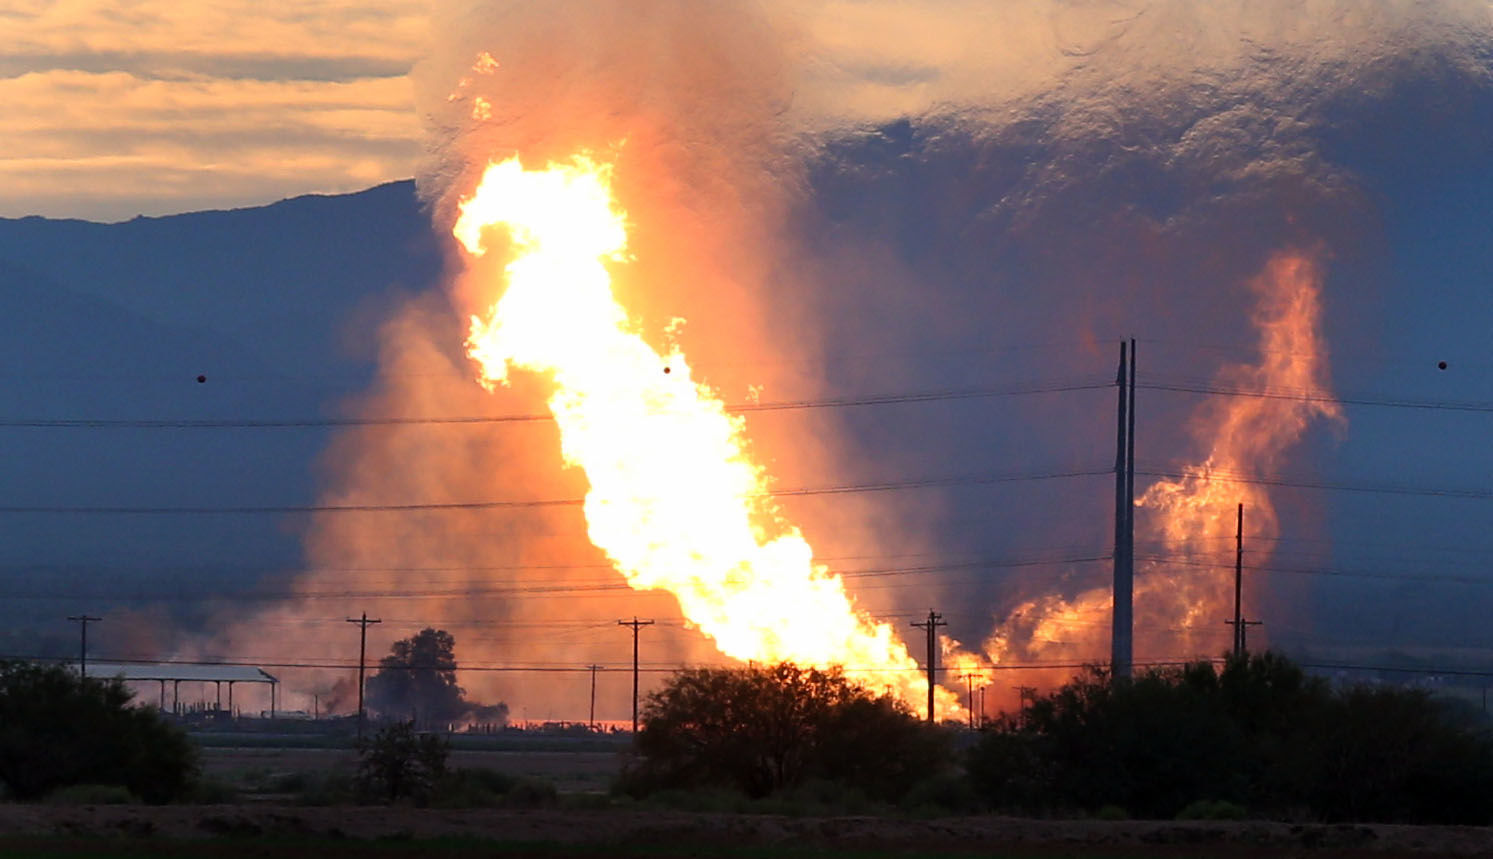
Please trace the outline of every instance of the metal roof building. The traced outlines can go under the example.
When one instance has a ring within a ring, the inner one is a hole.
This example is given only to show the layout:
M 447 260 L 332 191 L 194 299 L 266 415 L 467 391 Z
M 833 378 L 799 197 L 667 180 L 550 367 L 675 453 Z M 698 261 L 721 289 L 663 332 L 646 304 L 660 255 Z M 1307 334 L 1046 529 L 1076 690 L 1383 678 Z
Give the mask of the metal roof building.
M 265 683 L 270 685 L 271 696 L 270 715 L 274 715 L 278 678 L 255 666 L 170 663 L 108 663 L 88 662 L 87 669 L 89 676 L 119 678 L 128 682 L 158 682 L 160 686 L 160 709 L 165 712 L 166 686 L 168 682 L 173 684 L 172 712 L 179 711 L 179 687 L 182 682 L 216 683 L 218 694 L 218 708 L 222 708 L 222 684 L 228 685 L 228 710 L 233 710 L 233 686 L 238 683 Z

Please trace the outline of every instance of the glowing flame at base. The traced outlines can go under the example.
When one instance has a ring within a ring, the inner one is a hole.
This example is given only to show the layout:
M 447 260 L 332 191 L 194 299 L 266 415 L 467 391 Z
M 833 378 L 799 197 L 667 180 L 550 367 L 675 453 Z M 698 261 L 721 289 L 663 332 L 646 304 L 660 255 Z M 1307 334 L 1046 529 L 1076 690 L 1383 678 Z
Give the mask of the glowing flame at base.
M 636 589 L 665 588 L 676 596 L 686 618 L 733 658 L 821 666 L 837 664 L 872 688 L 889 687 L 914 707 L 926 699 L 927 685 L 891 626 L 856 610 L 841 580 L 813 561 L 813 549 L 768 496 L 768 475 L 746 455 L 742 423 L 707 386 L 694 383 L 685 357 L 676 349 L 660 355 L 643 340 L 613 295 L 607 262 L 626 259 L 626 218 L 611 198 L 611 166 L 578 157 L 537 171 L 525 170 L 517 158 L 489 165 L 473 195 L 462 203 L 453 233 L 471 256 L 483 256 L 487 228 L 504 227 L 513 253 L 504 270 L 506 287 L 484 318 L 473 317 L 467 347 L 488 386 L 506 382 L 509 366 L 549 375 L 557 388 L 548 403 L 560 429 L 564 462 L 583 469 L 591 485 L 584 502 L 589 536 Z M 960 709 L 952 692 L 937 689 L 939 714 L 955 717 Z

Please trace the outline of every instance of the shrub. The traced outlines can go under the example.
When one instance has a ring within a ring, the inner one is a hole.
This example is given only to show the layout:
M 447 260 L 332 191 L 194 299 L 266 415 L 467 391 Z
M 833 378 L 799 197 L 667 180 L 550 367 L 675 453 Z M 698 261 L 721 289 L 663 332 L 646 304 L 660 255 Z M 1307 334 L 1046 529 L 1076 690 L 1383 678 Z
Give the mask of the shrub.
M 1493 740 L 1420 691 L 1379 688 L 1352 688 L 1335 691 L 1275 653 L 1227 659 L 1221 672 L 1208 663 L 1148 672 L 1117 682 L 1095 668 L 1029 706 L 1021 723 L 1005 720 L 983 736 L 968 755 L 968 771 L 979 794 L 996 807 L 1033 811 L 1118 805 L 1146 818 L 1201 815 L 1232 818 L 1250 808 L 1273 814 L 1310 815 L 1328 820 L 1487 824 L 1493 815 Z
M 942 771 L 952 761 L 947 734 L 918 720 L 902 703 L 888 696 L 877 697 L 836 670 L 805 669 L 786 663 L 773 666 L 730 669 L 709 668 L 680 671 L 646 700 L 637 748 L 640 758 L 623 771 L 622 789 L 636 796 L 668 788 L 730 787 L 753 799 L 817 779 L 841 782 L 877 799 L 897 799 L 918 777 Z
M 917 782 L 900 801 L 902 807 L 919 816 L 940 816 L 952 814 L 968 814 L 981 810 L 982 803 L 968 778 L 954 773 L 944 773 Z
M 445 775 L 445 767 L 450 745 L 440 736 L 416 733 L 413 721 L 397 723 L 384 728 L 371 738 L 359 741 L 359 762 L 358 783 L 366 796 L 383 798 L 391 802 L 406 798 L 422 803 L 429 800 L 433 791 Z
M 1199 800 L 1186 805 L 1176 816 L 1177 820 L 1241 820 L 1246 819 L 1247 815 L 1245 808 L 1237 804 L 1223 800 Z
M 65 667 L 13 662 L 0 663 L 0 779 L 17 800 L 34 800 L 65 786 L 87 784 L 120 786 L 147 802 L 162 803 L 184 796 L 197 772 L 197 752 L 182 730 L 165 722 L 153 708 L 129 706 L 133 695 L 119 679 L 82 678 Z

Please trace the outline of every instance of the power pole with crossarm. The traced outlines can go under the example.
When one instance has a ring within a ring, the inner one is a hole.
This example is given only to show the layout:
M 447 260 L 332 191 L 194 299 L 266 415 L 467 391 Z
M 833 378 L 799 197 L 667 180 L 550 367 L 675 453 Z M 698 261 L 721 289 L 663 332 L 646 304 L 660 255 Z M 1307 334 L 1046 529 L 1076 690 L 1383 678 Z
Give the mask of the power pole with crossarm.
M 941 615 L 930 609 L 928 617 L 926 621 L 911 623 L 913 627 L 926 629 L 927 647 L 926 667 L 928 688 L 927 697 L 927 719 L 931 724 L 935 719 L 935 678 L 937 667 L 938 644 L 937 639 L 937 628 L 948 625 L 941 619 Z
M 69 616 L 67 620 L 80 623 L 81 627 L 80 662 L 80 677 L 86 678 L 87 627 L 90 622 L 100 622 L 103 618 L 90 616 L 86 614 L 75 616 Z
M 358 669 L 358 712 L 357 735 L 360 740 L 363 736 L 365 715 L 364 696 L 364 681 L 366 654 L 366 634 L 368 625 L 381 623 L 381 619 L 369 619 L 365 610 L 359 619 L 348 618 L 346 622 L 360 625 L 360 645 Z
M 639 671 L 639 631 L 641 627 L 654 624 L 654 620 L 641 621 L 635 616 L 632 621 L 619 620 L 618 625 L 631 627 L 633 638 L 633 688 L 632 711 L 632 730 L 635 739 L 638 732 Z

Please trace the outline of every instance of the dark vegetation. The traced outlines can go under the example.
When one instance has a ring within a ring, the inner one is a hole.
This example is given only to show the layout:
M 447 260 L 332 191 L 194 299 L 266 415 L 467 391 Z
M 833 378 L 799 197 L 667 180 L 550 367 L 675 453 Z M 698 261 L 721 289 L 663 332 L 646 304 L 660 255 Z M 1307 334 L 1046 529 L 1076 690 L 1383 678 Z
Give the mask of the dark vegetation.
M 986 732 L 969 757 L 968 770 L 977 792 L 996 808 L 1043 814 L 1108 808 L 1137 817 L 1236 818 L 1245 815 L 1347 821 L 1483 824 L 1493 821 L 1493 744 L 1486 731 L 1465 723 L 1450 709 L 1421 691 L 1378 687 L 1334 689 L 1275 653 L 1226 660 L 1221 670 L 1207 662 L 1147 672 L 1119 684 L 1094 668 Z
M 847 680 L 839 670 L 822 671 L 787 664 L 733 669 L 706 668 L 681 671 L 648 697 L 642 713 L 643 723 L 637 742 L 638 759 L 625 770 L 619 787 L 633 797 L 665 790 L 731 789 L 753 798 L 825 784 L 857 791 L 872 800 L 895 801 L 904 798 L 916 785 L 952 771 L 954 760 L 949 732 L 918 720 L 903 703 L 889 696 L 878 696 Z
M 198 771 L 196 749 L 182 730 L 164 721 L 153 708 L 130 707 L 132 694 L 121 681 L 83 678 L 68 668 L 17 662 L 0 663 L 0 782 L 15 799 L 33 800 L 67 788 L 77 795 L 121 795 L 157 804 L 188 797 Z
M 0 662 L 0 789 L 11 799 L 92 805 L 127 802 L 231 802 L 248 796 L 303 805 L 393 804 L 441 808 L 600 808 L 614 806 L 796 815 L 1010 813 L 1035 816 L 1204 820 L 1271 818 L 1295 821 L 1487 824 L 1493 821 L 1493 746 L 1484 717 L 1414 690 L 1375 686 L 1335 688 L 1274 653 L 1152 671 L 1118 683 L 1094 668 L 977 734 L 952 724 L 929 726 L 900 703 L 850 682 L 839 672 L 779 666 L 682 670 L 646 699 L 642 729 L 612 793 L 561 794 L 552 782 L 484 769 L 448 767 L 451 739 L 406 721 L 387 724 L 358 743 L 358 762 L 318 772 L 265 772 L 237 783 L 199 779 L 195 746 L 152 708 L 131 706 L 129 692 L 119 680 L 81 679 L 69 668 Z
M 894 700 L 876 696 L 839 675 L 784 665 L 738 669 L 682 670 L 647 700 L 636 760 L 625 769 L 618 786 L 626 794 L 689 809 L 818 813 L 962 813 L 986 811 L 1044 816 L 1216 820 L 1268 817 L 1291 820 L 1479 824 L 1493 822 L 1493 740 L 1483 725 L 1421 691 L 1383 687 L 1334 688 L 1277 654 L 1152 670 L 1118 683 L 1095 667 L 980 733 L 957 768 L 952 742 L 970 736 L 951 726 L 929 727 Z

